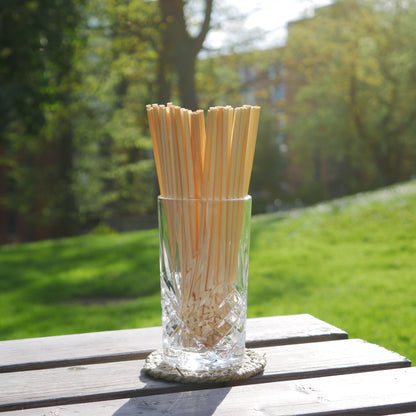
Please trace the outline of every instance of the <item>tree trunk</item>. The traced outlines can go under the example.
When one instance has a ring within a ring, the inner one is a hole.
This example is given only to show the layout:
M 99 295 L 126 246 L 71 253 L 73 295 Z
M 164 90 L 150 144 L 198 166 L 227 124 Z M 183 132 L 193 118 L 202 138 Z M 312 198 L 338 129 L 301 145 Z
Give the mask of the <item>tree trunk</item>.
M 181 103 L 183 107 L 195 111 L 198 109 L 198 105 L 197 92 L 195 82 L 195 63 L 196 57 L 188 54 L 184 55 L 178 64 L 177 70 L 178 76 L 178 83 Z
M 162 48 L 159 54 L 159 69 L 162 73 L 158 73 L 159 89 L 160 87 L 159 99 L 170 96 L 170 86 L 167 82 L 167 73 L 172 72 L 176 73 L 178 78 L 178 86 L 181 105 L 195 111 L 198 107 L 197 93 L 195 82 L 195 64 L 198 52 L 201 50 L 202 46 L 210 27 L 210 21 L 213 3 L 213 0 L 205 0 L 205 12 L 204 19 L 198 36 L 192 37 L 187 30 L 184 12 L 184 0 L 159 0 L 159 6 L 161 13 L 163 23 L 165 28 L 162 33 Z M 168 100 L 162 100 L 163 103 Z
M 77 225 L 75 220 L 76 216 L 76 204 L 72 188 L 73 162 L 73 156 L 74 152 L 73 145 L 73 135 L 71 122 L 68 120 L 63 120 L 61 137 L 59 137 L 57 146 L 58 162 L 58 183 L 62 194 L 57 197 L 57 222 L 55 231 L 58 237 L 66 236 L 75 234 Z
M 158 103 L 165 104 L 171 100 L 171 83 L 168 77 L 169 69 L 168 71 L 169 66 L 165 55 L 161 53 L 159 56 L 157 66 L 157 93 Z

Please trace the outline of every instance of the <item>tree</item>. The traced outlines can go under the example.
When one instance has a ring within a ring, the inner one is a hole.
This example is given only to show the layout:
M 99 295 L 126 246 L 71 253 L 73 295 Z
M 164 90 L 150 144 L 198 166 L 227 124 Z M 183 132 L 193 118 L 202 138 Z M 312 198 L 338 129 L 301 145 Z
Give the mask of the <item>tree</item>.
M 157 102 L 165 103 L 179 96 L 182 106 L 197 108 L 197 101 L 194 74 L 196 56 L 208 31 L 213 1 L 207 2 L 202 25 L 197 36 L 189 35 L 190 22 L 189 9 L 184 10 L 195 2 L 166 2 L 162 4 L 142 0 L 100 1 L 90 0 L 87 12 L 89 18 L 88 41 L 79 65 L 82 76 L 81 98 L 86 104 L 84 111 L 79 111 L 76 135 L 80 151 L 77 157 L 75 188 L 79 209 L 85 224 L 124 216 L 149 213 L 155 208 L 156 180 L 151 152 L 151 143 L 147 127 L 146 104 Z
M 159 43 L 159 27 L 160 20 L 157 4 L 152 2 L 148 3 L 142 0 L 134 1 L 97 1 L 91 0 L 86 10 L 89 23 L 87 28 L 88 40 L 79 61 L 78 69 L 82 78 L 79 101 L 83 103 L 77 114 L 77 121 L 75 134 L 77 142 L 76 175 L 74 185 L 81 222 L 88 228 L 101 221 L 108 221 L 116 227 L 121 221 L 133 215 L 143 215 L 154 209 L 155 201 L 156 180 L 151 152 L 151 142 L 147 129 L 146 103 L 154 102 L 157 91 L 157 86 L 155 73 L 157 54 L 155 49 Z
M 199 32 L 196 36 L 191 36 L 187 27 L 185 16 L 185 7 L 186 1 L 182 0 L 158 0 L 162 19 L 161 34 L 161 45 L 159 50 L 158 63 L 158 83 L 160 87 L 158 96 L 159 101 L 163 103 L 170 100 L 171 91 L 170 84 L 167 80 L 167 71 L 174 73 L 177 77 L 178 88 L 181 105 L 192 110 L 198 110 L 198 101 L 195 80 L 196 60 L 210 27 L 211 15 L 213 7 L 213 0 L 204 0 L 205 7 L 204 16 Z
M 74 53 L 78 44 L 75 33 L 79 21 L 80 1 L 73 0 L 63 3 L 58 0 L 35 1 L 22 0 L 14 2 L 3 2 L 0 15 L 0 89 L 1 93 L 0 130 L 0 164 L 2 168 L 4 193 L 0 202 L 4 209 L 2 219 L 2 240 L 13 230 L 7 230 L 8 217 L 16 219 L 17 233 L 21 239 L 42 237 L 42 229 L 53 229 L 58 234 L 69 232 L 72 226 L 73 202 L 70 184 L 72 172 L 72 135 L 70 123 L 66 113 L 70 100 L 71 85 L 74 79 L 71 70 Z M 52 133 L 46 127 L 50 120 L 59 120 L 60 129 Z
M 195 1 L 99 0 L 72 0 L 61 4 L 61 0 L 20 0 L 2 6 L 1 23 L 2 37 L 0 47 L 1 120 L 0 169 L 0 211 L 0 227 L 3 235 L 7 234 L 6 225 L 16 221 L 21 240 L 67 235 L 90 227 L 100 221 L 136 214 L 154 212 L 157 189 L 145 108 L 147 103 L 177 100 L 185 107 L 196 109 L 200 102 L 218 104 L 217 96 L 208 97 L 202 89 L 197 90 L 203 83 L 197 72 L 197 58 L 208 32 L 212 26 L 213 0 L 205 0 L 199 13 L 200 19 L 195 19 Z
M 261 106 L 261 113 L 251 180 L 250 185 L 250 193 L 255 196 L 253 206 L 253 213 L 264 212 L 271 207 L 275 201 L 286 197 L 285 181 L 286 169 L 285 141 L 283 133 L 283 128 L 286 118 L 284 96 L 285 70 L 282 64 L 282 51 L 278 49 L 256 50 L 199 60 L 197 75 L 200 100 L 203 106 L 224 105 L 240 106 L 244 104 L 255 104 Z
M 286 159 L 285 154 L 281 149 L 282 143 L 278 140 L 280 131 L 276 122 L 276 116 L 271 114 L 267 107 L 263 110 L 259 127 L 251 181 L 250 184 L 250 194 L 254 196 L 253 209 L 254 214 L 266 212 L 272 209 L 278 209 L 282 202 L 287 196 L 284 188 L 286 172 Z
M 415 84 L 416 62 L 414 49 L 411 45 L 416 41 L 416 33 L 413 22 L 416 15 L 416 5 L 414 1 L 407 2 L 340 0 L 331 6 L 318 10 L 315 17 L 291 25 L 285 61 L 290 75 L 289 86 L 293 93 L 290 102 L 290 144 L 292 183 L 313 189 L 315 195 L 309 195 L 310 199 L 335 196 L 384 185 L 408 179 L 415 168 L 414 161 L 416 149 L 413 137 L 416 130 Z

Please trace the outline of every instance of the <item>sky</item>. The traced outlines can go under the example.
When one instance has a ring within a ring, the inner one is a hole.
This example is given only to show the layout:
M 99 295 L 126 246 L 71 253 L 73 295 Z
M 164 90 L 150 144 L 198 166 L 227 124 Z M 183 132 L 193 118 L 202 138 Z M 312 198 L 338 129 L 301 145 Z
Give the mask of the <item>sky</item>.
M 221 5 L 234 7 L 243 13 L 248 13 L 249 15 L 242 30 L 259 27 L 267 31 L 266 39 L 263 43 L 265 48 L 284 44 L 286 37 L 287 22 L 296 20 L 307 15 L 313 15 L 314 8 L 330 4 L 333 0 L 221 0 Z M 206 40 L 206 46 L 214 48 L 219 48 L 227 41 L 223 33 L 211 30 Z

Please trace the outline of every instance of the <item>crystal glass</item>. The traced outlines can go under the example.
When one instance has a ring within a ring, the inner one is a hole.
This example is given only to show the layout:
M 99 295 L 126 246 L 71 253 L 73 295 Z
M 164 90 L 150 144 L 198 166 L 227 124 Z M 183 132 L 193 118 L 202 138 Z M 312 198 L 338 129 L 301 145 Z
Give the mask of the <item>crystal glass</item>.
M 251 196 L 245 198 L 210 200 L 182 199 L 158 197 L 160 257 L 161 293 L 163 336 L 163 351 L 165 361 L 176 368 L 197 371 L 207 371 L 226 368 L 240 364 L 244 355 L 246 320 L 251 208 Z

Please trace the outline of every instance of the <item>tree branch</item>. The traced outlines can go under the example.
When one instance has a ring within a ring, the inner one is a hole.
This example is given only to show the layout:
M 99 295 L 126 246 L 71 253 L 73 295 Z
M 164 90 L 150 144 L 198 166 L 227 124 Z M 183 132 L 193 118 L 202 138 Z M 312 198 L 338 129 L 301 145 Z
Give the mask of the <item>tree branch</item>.
M 205 0 L 205 7 L 204 20 L 201 27 L 200 33 L 194 38 L 194 42 L 195 52 L 196 54 L 201 50 L 203 43 L 210 28 L 211 17 L 213 6 L 213 0 Z

